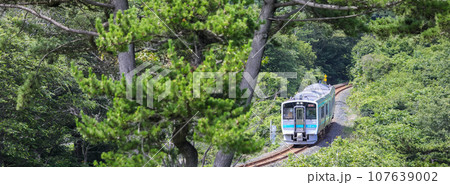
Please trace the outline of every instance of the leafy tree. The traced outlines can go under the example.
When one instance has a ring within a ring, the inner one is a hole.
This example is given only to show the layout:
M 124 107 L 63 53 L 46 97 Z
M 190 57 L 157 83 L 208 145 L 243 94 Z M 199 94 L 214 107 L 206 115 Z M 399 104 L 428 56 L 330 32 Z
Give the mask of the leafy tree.
M 443 33 L 448 34 L 449 27 L 448 23 L 449 3 L 445 1 L 429 1 L 422 0 L 418 1 L 407 1 L 391 9 L 392 14 L 381 16 L 370 22 L 369 27 L 370 31 L 371 31 L 379 36 L 384 38 L 395 35 L 406 36 L 413 34 L 419 34 L 424 33 L 424 36 L 430 38 L 438 36 Z
M 448 77 L 448 39 L 444 38 L 439 39 L 439 43 L 425 46 L 419 44 L 409 39 L 392 38 L 374 48 L 373 54 L 365 55 L 373 59 L 368 60 L 363 57 L 356 64 L 354 74 L 359 76 L 354 79 L 358 91 L 352 96 L 352 102 L 360 110 L 362 115 L 370 117 L 376 129 L 384 129 L 398 134 L 394 136 L 387 137 L 395 143 L 397 152 L 407 155 L 408 163 L 415 165 L 425 165 L 448 164 L 449 155 L 446 151 L 448 147 L 449 129 L 446 123 L 448 119 Z M 410 51 L 408 47 L 402 47 L 406 49 L 391 56 L 389 54 L 399 45 L 403 45 L 406 41 L 414 49 Z M 365 66 L 370 66 L 371 70 L 365 70 L 361 73 L 361 68 L 369 68 Z M 389 99 L 380 100 L 388 95 Z M 402 130 L 397 131 L 399 126 Z
M 287 35 L 281 34 L 273 38 L 271 43 L 268 44 L 266 49 L 265 54 L 268 58 L 267 63 L 264 63 L 261 70 L 264 72 L 297 72 L 297 78 L 292 78 L 288 79 L 289 85 L 287 90 L 289 95 L 292 96 L 298 91 L 299 87 L 305 72 L 313 67 L 316 57 L 315 53 L 312 50 L 311 46 L 307 43 L 300 41 L 293 35 Z M 271 83 L 275 85 L 277 83 Z
M 335 30 L 331 24 L 323 23 L 309 23 L 294 29 L 294 32 L 300 41 L 301 40 L 310 43 L 312 47 L 313 52 L 315 52 L 317 56 L 314 66 L 321 69 L 328 77 L 328 83 L 333 84 L 342 83 L 340 82 L 348 81 L 348 70 L 352 63 L 351 53 L 353 46 L 357 43 L 358 37 L 348 34 L 341 30 Z
M 97 101 L 87 100 L 71 76 L 66 75 L 71 71 L 67 61 L 72 60 L 69 55 L 64 55 L 64 50 L 72 46 L 62 38 L 57 38 L 47 41 L 43 38 L 48 29 L 38 29 L 36 20 L 29 20 L 30 27 L 25 28 L 21 19 L 24 15 L 7 12 L 0 17 L 0 74 L 1 78 L 0 103 L 0 109 L 2 113 L 0 117 L 0 166 L 75 166 L 88 165 L 94 160 L 101 160 L 100 156 L 90 153 L 86 150 L 83 153 L 82 148 L 86 149 L 86 145 L 80 144 L 86 142 L 82 140 L 80 135 L 76 130 L 75 118 L 81 109 L 90 114 L 94 112 L 101 114 L 102 109 L 97 105 Z M 102 145 L 91 145 L 91 151 L 97 150 L 102 151 Z M 59 54 L 53 47 L 59 44 Z

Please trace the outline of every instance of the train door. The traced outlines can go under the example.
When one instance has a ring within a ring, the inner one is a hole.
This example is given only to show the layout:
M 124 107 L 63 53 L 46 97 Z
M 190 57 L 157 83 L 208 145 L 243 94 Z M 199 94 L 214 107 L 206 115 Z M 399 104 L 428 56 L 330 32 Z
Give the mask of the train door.
M 305 108 L 303 107 L 295 107 L 295 132 L 299 133 L 306 132 L 305 117 Z

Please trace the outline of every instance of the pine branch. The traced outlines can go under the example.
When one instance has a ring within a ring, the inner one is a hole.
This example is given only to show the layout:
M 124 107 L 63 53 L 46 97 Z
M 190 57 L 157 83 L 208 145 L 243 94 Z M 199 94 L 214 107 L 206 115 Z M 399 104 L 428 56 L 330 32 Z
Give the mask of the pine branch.
M 317 21 L 332 20 L 350 18 L 355 17 L 367 14 L 373 12 L 377 10 L 375 6 L 370 6 L 372 7 L 364 7 L 367 8 L 373 8 L 370 10 L 368 10 L 358 14 L 354 14 L 350 15 L 333 17 L 311 18 L 307 19 L 294 19 L 290 20 L 289 17 L 297 12 L 298 12 L 299 9 L 293 10 L 293 11 L 281 16 L 270 18 L 268 18 L 269 20 L 274 21 L 295 21 L 300 22 L 313 21 Z M 403 3 L 403 1 L 401 0 L 398 1 L 390 3 L 387 3 L 385 7 L 387 8 L 390 7 Z
M 0 4 L 0 7 L 5 8 L 12 8 L 21 9 L 26 11 L 34 15 L 39 18 L 46 20 L 56 26 L 66 31 L 79 34 L 91 35 L 92 36 L 96 36 L 100 35 L 96 32 L 83 30 L 80 30 L 69 28 L 66 26 L 56 21 L 51 18 L 44 15 L 39 14 L 39 13 L 32 9 L 24 6 L 19 5 L 5 4 Z
M 303 8 L 301 7 L 299 8 L 294 10 L 279 17 L 277 18 L 286 18 L 290 17 L 290 16 L 295 14 L 301 10 Z
M 332 20 L 341 19 L 350 18 L 359 16 L 367 14 L 372 12 L 374 11 L 365 11 L 365 12 L 357 14 L 348 15 L 344 16 L 330 17 L 314 18 L 304 19 L 292 19 L 284 18 L 284 16 L 279 17 L 269 18 L 269 20 L 276 21 L 294 21 L 299 22 L 316 21 Z
M 325 4 L 320 4 L 318 3 L 301 0 L 293 0 L 288 2 L 282 3 L 276 3 L 275 6 L 276 8 L 281 7 L 297 5 L 304 5 L 315 8 L 327 9 L 336 10 L 355 10 L 359 8 L 355 6 L 344 6 Z
M 80 0 L 81 2 L 92 5 L 97 6 L 108 8 L 115 8 L 115 6 L 113 4 L 103 3 L 91 0 Z
M 21 5 L 44 5 L 59 4 L 73 2 L 69 0 L 60 0 L 58 1 L 47 1 L 29 2 L 18 2 L 14 4 Z M 77 0 L 80 1 L 83 3 L 96 6 L 107 8 L 115 8 L 115 6 L 113 4 L 103 3 L 91 0 Z
M 15 4 L 20 5 L 48 5 L 55 4 L 68 3 L 71 1 L 69 0 L 61 0 L 59 1 L 46 1 L 30 2 L 18 2 Z
M 77 42 L 81 40 L 84 40 L 82 39 L 76 39 L 74 40 L 73 40 L 67 43 L 60 45 L 57 47 L 46 53 L 41 59 L 37 68 L 36 76 L 37 75 L 39 74 L 40 67 L 43 61 L 48 55 L 61 48 L 69 44 Z

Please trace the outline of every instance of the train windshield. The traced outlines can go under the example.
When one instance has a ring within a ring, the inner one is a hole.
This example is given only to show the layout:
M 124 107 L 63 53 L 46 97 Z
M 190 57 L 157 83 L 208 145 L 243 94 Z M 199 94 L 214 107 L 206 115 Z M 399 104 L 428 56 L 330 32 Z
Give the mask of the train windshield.
M 306 119 L 316 119 L 316 108 L 315 106 L 313 107 L 307 107 L 306 112 Z
M 283 119 L 293 119 L 293 108 L 284 108 L 283 111 Z
M 294 108 L 295 104 L 291 103 L 286 103 L 285 105 L 284 103 L 283 110 L 283 119 L 294 119 Z

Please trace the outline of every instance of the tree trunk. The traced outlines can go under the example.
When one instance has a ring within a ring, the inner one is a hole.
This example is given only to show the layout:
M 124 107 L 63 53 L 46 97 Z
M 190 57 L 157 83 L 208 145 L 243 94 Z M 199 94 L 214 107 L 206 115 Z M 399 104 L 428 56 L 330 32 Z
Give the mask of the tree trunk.
M 193 60 L 192 61 L 191 66 L 195 67 L 196 69 L 202 62 L 202 52 L 203 46 L 201 42 L 195 42 L 194 40 L 194 51 L 192 55 Z
M 198 152 L 194 146 L 190 143 L 187 141 L 186 137 L 189 131 L 189 126 L 187 125 L 181 125 L 179 124 L 175 126 L 175 129 L 173 133 L 173 138 L 172 140 L 174 144 L 178 149 L 181 154 L 182 154 L 186 161 L 185 167 L 197 167 L 198 165 Z
M 118 55 L 119 68 L 119 72 L 122 78 L 123 73 L 125 75 L 127 82 L 131 84 L 133 76 L 129 72 L 133 70 L 136 66 L 135 65 L 135 51 L 134 44 L 129 44 L 128 47 L 128 51 L 126 52 L 120 52 Z M 113 0 L 114 10 L 114 14 L 116 14 L 118 10 L 119 11 L 123 11 L 128 9 L 129 8 L 128 4 L 128 0 Z
M 268 35 L 271 27 L 271 21 L 267 18 L 272 18 L 274 14 L 275 10 L 275 6 L 276 0 L 264 0 L 264 3 L 261 9 L 259 19 L 266 22 L 264 24 L 260 25 L 259 29 L 255 32 L 252 43 L 252 49 L 248 58 L 245 69 L 244 73 L 248 73 L 254 80 L 257 77 L 260 69 L 265 45 L 268 39 Z M 214 162 L 214 166 L 217 167 L 230 166 L 232 162 L 234 156 L 234 152 L 225 152 L 224 150 L 220 150 L 217 154 Z M 246 106 L 250 105 L 253 96 L 254 88 L 256 85 L 256 80 L 250 81 L 250 82 L 243 78 L 240 85 L 240 90 L 249 89 L 250 93 L 246 103 Z
M 128 47 L 128 52 L 120 52 L 118 55 L 119 67 L 119 71 L 121 75 L 124 74 L 127 81 L 127 83 L 131 84 L 132 80 L 133 77 L 131 73 L 128 72 L 132 71 L 136 66 L 135 65 L 135 51 L 134 44 L 129 44 Z
M 271 25 L 271 21 L 268 19 L 273 17 L 276 8 L 275 7 L 276 0 L 264 0 L 264 3 L 261 9 L 260 16 L 259 15 L 260 20 L 265 21 L 265 24 L 260 25 L 259 30 L 255 32 L 251 45 L 252 49 L 248 58 L 245 69 L 244 73 L 248 73 L 253 79 L 257 78 L 261 65 L 262 58 L 264 53 L 265 45 L 268 39 L 268 35 L 270 30 Z M 240 85 L 240 90 L 248 89 L 250 92 L 246 105 L 249 105 L 253 96 L 254 88 L 256 85 L 256 80 L 250 82 L 243 78 Z
M 84 142 L 80 139 L 79 139 L 75 142 L 74 143 L 74 149 L 75 157 L 78 159 L 76 160 L 80 160 L 84 157 L 83 156 L 82 142 Z
M 226 151 L 221 149 L 221 151 L 220 149 L 216 155 L 214 163 L 214 167 L 229 167 L 231 166 L 234 155 L 235 152 L 226 152 Z
M 212 147 L 212 144 L 210 144 L 206 151 L 204 153 L 202 161 L 202 166 L 203 168 L 206 162 L 206 158 L 208 153 Z
M 3 143 L 5 139 L 2 138 L 4 138 L 3 135 L 4 135 L 2 131 L 0 131 L 0 167 L 3 167 L 7 165 L 4 165 L 4 160 L 2 152 L 3 150 Z

